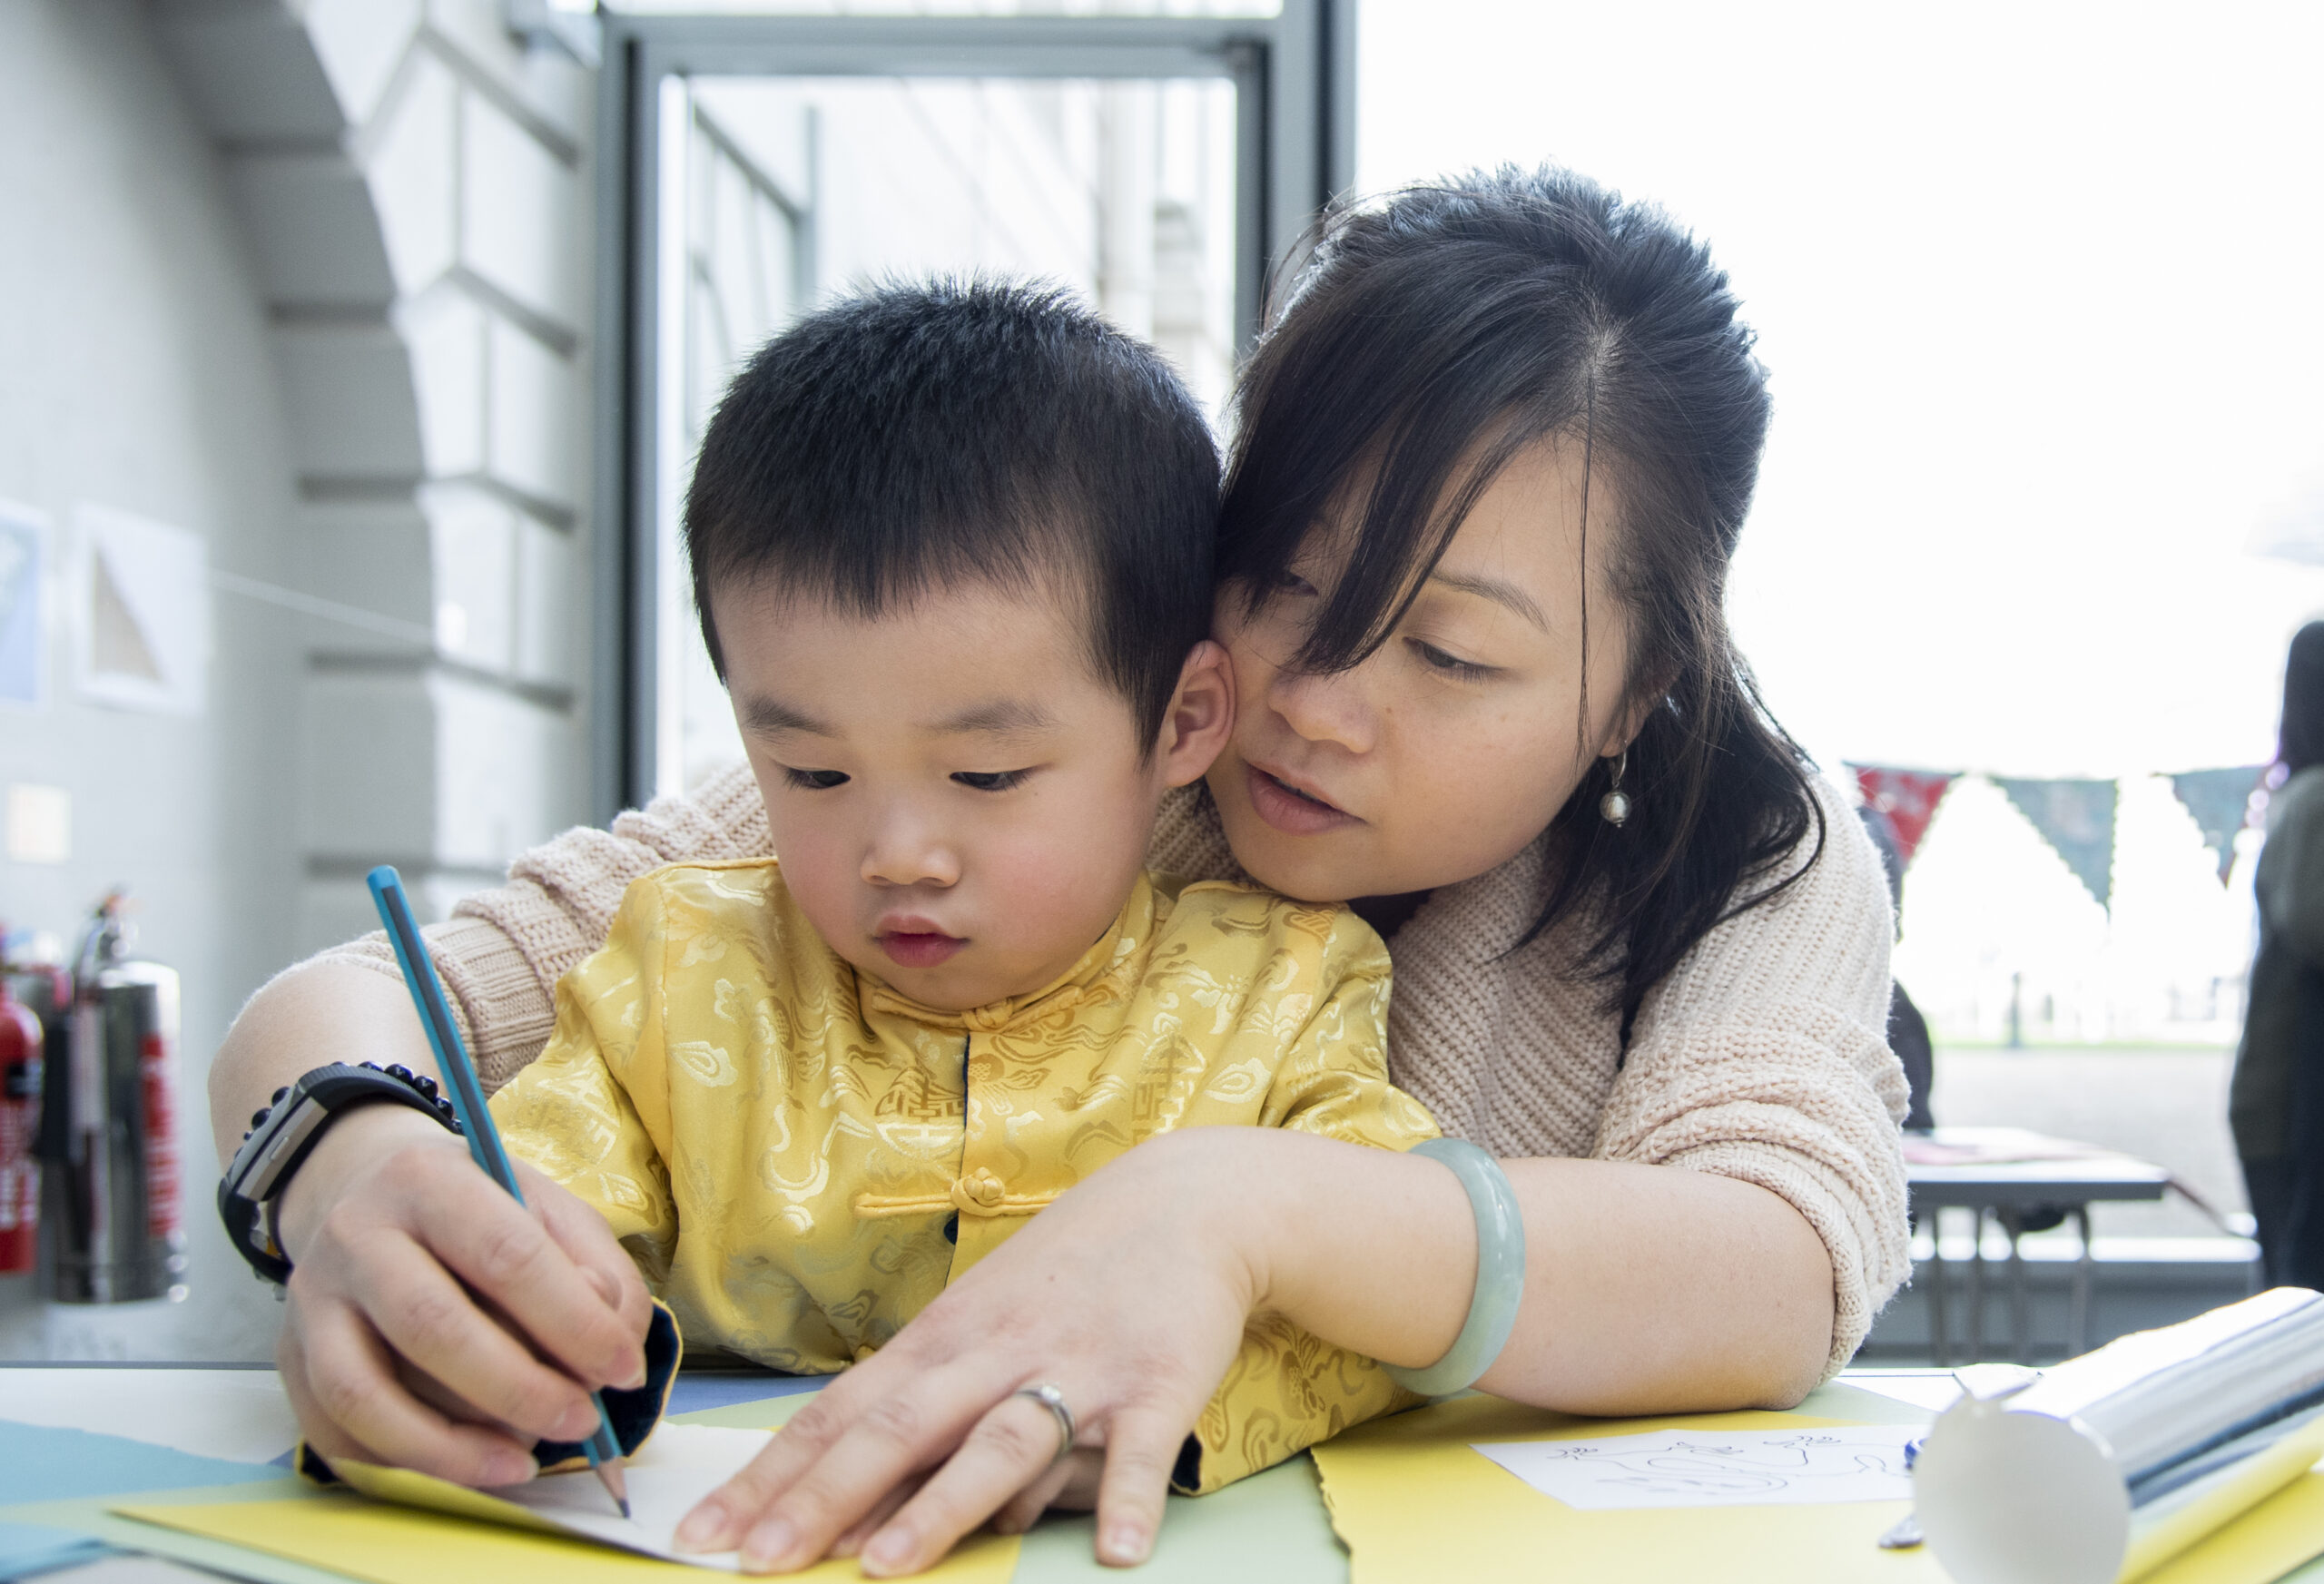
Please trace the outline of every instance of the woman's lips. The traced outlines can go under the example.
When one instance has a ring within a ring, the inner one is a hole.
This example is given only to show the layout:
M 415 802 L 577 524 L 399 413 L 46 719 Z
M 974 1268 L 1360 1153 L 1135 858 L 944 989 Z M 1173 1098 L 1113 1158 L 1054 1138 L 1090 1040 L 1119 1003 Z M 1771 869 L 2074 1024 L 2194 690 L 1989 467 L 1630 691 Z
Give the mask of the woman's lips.
M 1254 809 L 1265 822 L 1285 832 L 1298 835 L 1315 835 L 1363 822 L 1356 817 L 1295 787 L 1256 765 L 1246 765 L 1246 785 Z
M 928 969 L 942 964 L 968 943 L 965 940 L 931 930 L 890 930 L 878 934 L 875 938 L 882 951 L 899 966 L 910 969 Z

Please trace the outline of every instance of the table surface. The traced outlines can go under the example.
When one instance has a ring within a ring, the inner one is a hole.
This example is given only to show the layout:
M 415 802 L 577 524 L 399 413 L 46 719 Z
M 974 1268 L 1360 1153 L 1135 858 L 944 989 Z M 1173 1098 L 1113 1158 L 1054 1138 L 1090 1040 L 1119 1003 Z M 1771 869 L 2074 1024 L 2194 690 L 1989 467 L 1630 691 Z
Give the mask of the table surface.
M 129 1471 L 179 1454 L 244 1464 L 250 1475 L 262 1475 L 268 1463 L 285 1468 L 297 1430 L 271 1366 L 0 1365 L 0 1471 L 15 1465 L 42 1431 L 72 1430 L 110 1439 L 94 1451 Z M 1331 1530 L 1312 1461 L 1304 1456 L 1203 1499 L 1173 1498 L 1155 1559 L 1134 1576 L 1145 1584 L 1347 1584 L 1347 1556 Z M 6 1506 L 11 1478 L 0 1472 L 0 1519 L 85 1527 L 114 1540 L 266 1584 L 337 1584 L 331 1573 L 110 1519 L 97 1492 L 80 1500 Z M 1802 1406 L 1840 1419 L 1925 1420 L 1951 1401 L 1957 1390 L 1948 1371 L 1851 1371 Z M 763 1373 L 683 1372 L 672 1395 L 672 1415 L 697 1421 L 768 1423 L 771 1399 L 803 1396 L 823 1382 Z M 1015 1584 L 1123 1583 L 1125 1575 L 1094 1563 L 1091 1520 L 1081 1515 L 1048 1520 L 1027 1536 Z M 151 1488 L 125 1473 L 123 1490 Z
M 2167 1167 L 2132 1156 L 2015 1127 L 1943 1127 L 1907 1138 L 1907 1178 L 1915 1206 L 1987 1206 L 2160 1200 L 2171 1178 Z M 1946 1150 L 1960 1157 L 1946 1162 L 1911 1160 L 1915 1146 Z
M 0 1363 L 0 1520 L 85 1529 L 126 1548 L 143 1550 L 259 1584 L 347 1584 L 340 1575 L 111 1517 L 105 1494 L 90 1491 L 81 1500 L 5 1505 L 33 1439 L 62 1430 L 90 1432 L 84 1451 L 119 1469 L 167 1470 L 171 1459 L 198 1460 L 214 1485 L 222 1467 L 239 1463 L 241 1479 L 260 1478 L 286 1464 L 297 1431 L 271 1366 L 15 1365 Z M 1047 1520 L 1026 1537 L 1014 1584 L 1348 1584 L 1348 1555 L 1332 1530 L 1311 1460 L 1304 1456 L 1202 1499 L 1172 1498 L 1156 1558 L 1131 1576 L 1098 1566 L 1091 1554 L 1092 1523 L 1087 1515 Z M 1800 1411 L 1855 1422 L 1925 1422 L 1959 1394 L 1952 1371 L 1851 1370 L 1803 1402 Z M 673 1392 L 671 1413 L 696 1422 L 766 1424 L 798 1400 L 823 1382 L 753 1373 L 685 1372 Z M 59 1572 L 44 1584 L 181 1584 L 167 1577 L 128 1579 Z M 2280 1584 L 2324 1584 L 2324 1558 L 2287 1576 Z M 155 1472 L 137 1483 L 125 1473 L 124 1490 L 155 1491 Z

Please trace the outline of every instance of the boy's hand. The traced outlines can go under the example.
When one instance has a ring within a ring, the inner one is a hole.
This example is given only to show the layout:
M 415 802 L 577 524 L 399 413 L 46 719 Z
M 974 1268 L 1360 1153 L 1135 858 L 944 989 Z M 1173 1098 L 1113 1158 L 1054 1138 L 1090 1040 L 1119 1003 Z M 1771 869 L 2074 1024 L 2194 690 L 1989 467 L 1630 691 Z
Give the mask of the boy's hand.
M 538 1439 L 581 1440 L 597 1422 L 588 1390 L 642 1384 L 648 1303 L 643 1282 L 599 1215 L 556 1185 L 519 1162 L 523 1207 L 475 1166 L 460 1139 L 404 1107 L 376 1107 L 339 1121 L 296 1175 L 281 1205 L 281 1237 L 294 1265 L 277 1356 L 283 1382 L 309 1443 L 319 1452 L 410 1468 L 471 1486 L 516 1482 L 535 1471 L 529 1447 Z

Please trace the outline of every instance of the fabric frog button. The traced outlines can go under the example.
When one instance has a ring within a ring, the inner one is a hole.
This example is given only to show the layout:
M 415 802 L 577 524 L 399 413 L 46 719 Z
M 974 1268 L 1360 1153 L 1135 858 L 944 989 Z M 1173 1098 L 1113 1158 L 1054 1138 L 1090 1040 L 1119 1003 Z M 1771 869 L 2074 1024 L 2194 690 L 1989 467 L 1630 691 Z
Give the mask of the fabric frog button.
M 953 1185 L 951 1197 L 956 1206 L 964 1211 L 990 1213 L 999 1210 L 1006 1198 L 1006 1185 L 1000 1177 L 988 1168 L 980 1167 L 960 1179 Z

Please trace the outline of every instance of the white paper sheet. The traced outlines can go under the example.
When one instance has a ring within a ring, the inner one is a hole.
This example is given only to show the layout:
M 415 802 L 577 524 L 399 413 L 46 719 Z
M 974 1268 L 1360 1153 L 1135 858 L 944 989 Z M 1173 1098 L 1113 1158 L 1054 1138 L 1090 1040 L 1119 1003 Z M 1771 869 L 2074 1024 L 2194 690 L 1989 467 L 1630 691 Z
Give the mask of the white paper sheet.
M 1925 1432 L 1911 1425 L 1854 1425 L 1818 1429 L 1711 1432 L 1661 1432 L 1618 1437 L 1473 1444 L 1473 1449 L 1529 1484 L 1570 1507 L 1588 1510 L 1910 1500 L 1912 1491 L 1904 1454 L 1904 1443 Z
M 622 1520 L 593 1471 L 542 1476 L 525 1484 L 492 1489 L 485 1493 L 520 1506 L 567 1532 L 647 1555 L 727 1571 L 738 1569 L 736 1552 L 701 1555 L 677 1552 L 672 1542 L 677 1525 L 695 1504 L 748 1462 L 773 1437 L 769 1431 L 665 1423 L 625 1466 L 633 1519 Z
M 197 1455 L 256 1463 L 270 1462 L 290 1451 L 298 1439 L 299 1428 L 274 1370 L 34 1367 L 0 1370 L 0 1420 L 109 1434 Z

